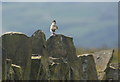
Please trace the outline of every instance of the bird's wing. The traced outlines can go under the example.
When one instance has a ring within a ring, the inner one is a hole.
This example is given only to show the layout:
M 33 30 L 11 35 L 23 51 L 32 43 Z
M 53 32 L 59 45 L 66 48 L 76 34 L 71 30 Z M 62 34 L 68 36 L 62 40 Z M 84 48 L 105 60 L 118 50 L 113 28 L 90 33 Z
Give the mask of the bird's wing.
M 53 25 L 51 29 L 58 29 L 58 26 L 57 25 Z
M 58 26 L 56 24 L 56 29 L 58 29 Z

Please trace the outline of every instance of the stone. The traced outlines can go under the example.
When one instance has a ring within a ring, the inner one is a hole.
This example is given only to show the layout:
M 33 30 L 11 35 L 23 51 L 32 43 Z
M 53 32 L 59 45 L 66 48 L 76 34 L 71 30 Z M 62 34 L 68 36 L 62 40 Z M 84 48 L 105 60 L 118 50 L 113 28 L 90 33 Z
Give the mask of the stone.
M 55 77 L 52 77 L 53 80 L 53 78 L 56 79 L 54 78 L 58 79 L 62 79 L 67 80 L 65 79 L 76 80 L 81 80 L 82 78 L 82 70 L 81 72 L 82 67 L 81 60 L 80 61 L 78 57 L 77 59 L 76 53 L 76 49 L 73 42 L 73 38 L 72 37 L 68 37 L 60 34 L 58 34 L 51 36 L 47 41 L 47 49 L 49 54 L 47 55 L 50 57 L 56 58 L 60 58 L 60 59 L 63 63 L 60 62 L 59 64 L 55 64 L 55 68 L 52 69 L 56 71 L 57 72 L 53 72 Z M 62 74 L 58 73 L 58 74 L 55 73 L 60 72 L 60 70 L 63 70 Z M 59 75 L 64 76 L 60 78 L 59 76 L 61 76 Z M 70 78 L 65 78 L 68 76 Z M 62 69 L 64 68 L 65 70 Z M 67 68 L 67 72 L 66 70 Z
M 71 79 L 70 76 L 70 67 L 67 62 L 64 62 L 64 60 L 59 58 L 57 58 L 49 57 L 49 64 L 50 76 L 50 80 L 70 80 Z
M 15 75 L 14 69 L 13 71 L 11 64 L 12 66 L 12 60 L 10 59 L 6 59 L 5 67 L 6 75 L 5 73 L 6 77 L 5 75 L 6 79 L 4 80 L 14 80 L 16 78 L 14 77 Z
M 13 64 L 11 64 L 12 68 L 14 72 L 14 80 L 23 80 L 23 74 L 22 76 L 23 72 L 23 71 L 21 67 L 17 65 Z
M 82 63 L 82 69 L 81 70 L 83 71 L 83 75 L 81 76 L 83 76 L 83 80 L 98 80 L 97 74 L 96 65 L 94 60 L 93 55 L 89 54 L 81 54 L 83 55 L 78 55 L 78 58 L 80 58 Z
M 32 68 L 31 73 L 32 74 L 31 77 L 33 79 L 43 80 L 47 80 L 49 77 L 49 67 L 48 62 L 49 64 L 48 59 L 48 53 L 46 45 L 46 38 L 44 32 L 41 30 L 37 30 L 36 33 L 35 31 L 31 37 L 32 43 L 32 56 L 35 57 L 35 56 L 38 57 L 42 57 L 39 59 L 34 58 L 36 59 L 32 59 L 32 65 L 30 65 L 34 68 Z M 35 69 L 38 71 L 34 72 L 32 71 L 35 71 Z M 34 66 L 36 65 L 36 67 L 33 67 Z M 35 76 L 32 75 L 35 74 Z M 42 70 L 42 74 L 41 72 Z
M 107 70 L 106 71 L 106 80 L 119 80 L 120 78 L 120 64 L 111 64 Z
M 30 80 L 38 80 L 39 78 L 38 74 L 39 76 L 39 72 L 41 65 L 41 56 L 32 56 L 31 59 L 32 59 L 31 62 L 31 69 Z
M 59 63 L 53 63 L 55 64 L 51 65 L 50 70 L 50 80 L 70 80 L 70 69 L 69 71 L 70 68 L 68 64 L 63 62 Z
M 47 48 L 49 55 L 49 57 L 62 58 L 64 58 L 64 60 L 73 61 L 77 59 L 75 46 L 74 46 L 73 42 L 73 38 L 65 36 L 60 34 L 56 34 L 55 36 L 51 36 L 47 41 Z
M 82 64 L 81 59 L 76 59 L 75 61 L 69 62 L 68 63 L 69 67 L 70 65 L 70 80 L 83 80 L 83 76 L 81 75 L 83 75 L 83 71 L 81 70 L 82 68 Z
M 44 32 L 41 30 L 37 30 L 36 33 L 35 31 L 31 37 L 32 41 L 32 54 L 37 54 L 41 56 L 45 55 L 44 52 L 43 52 L 46 47 L 46 38 Z
M 31 39 L 29 37 L 22 33 L 12 32 L 8 32 L 10 33 L 4 33 L 6 34 L 2 35 L 2 47 L 6 50 L 7 54 L 7 58 L 12 60 L 12 62 L 16 65 L 21 66 L 21 67 L 23 70 L 23 79 L 25 80 L 29 80 L 30 71 L 31 67 L 31 58 L 32 52 L 31 43 Z
M 12 65 L 12 60 L 10 59 L 6 59 L 5 62 L 5 66 L 4 64 L 5 67 L 3 72 L 4 76 L 3 74 L 3 79 L 1 79 L 6 81 L 7 80 L 23 80 L 22 71 L 21 67 L 17 65 L 13 64 Z
M 1 72 L 2 76 L 2 80 L 6 80 L 7 78 L 7 73 L 5 69 L 6 69 L 6 65 L 7 53 L 5 50 L 5 49 L 2 48 L 2 74 Z
M 98 52 L 92 53 L 92 54 L 94 58 L 96 66 L 96 67 L 98 74 L 98 79 L 101 80 L 105 80 L 105 76 L 106 78 L 105 74 L 106 76 L 105 69 L 106 71 L 109 66 L 113 57 L 114 50 L 103 50 Z
M 39 77 L 39 80 L 49 80 L 49 77 L 50 77 L 50 71 L 49 71 L 49 58 L 47 56 L 43 56 L 41 57 L 41 64 L 42 65 L 40 70 L 43 70 L 40 72 L 41 76 L 39 75 L 40 77 Z M 42 77 L 41 77 L 42 76 Z
M 32 59 L 31 68 L 31 75 L 30 73 L 31 80 L 48 80 L 49 78 L 49 65 L 48 58 L 44 56 L 32 56 L 31 59 Z

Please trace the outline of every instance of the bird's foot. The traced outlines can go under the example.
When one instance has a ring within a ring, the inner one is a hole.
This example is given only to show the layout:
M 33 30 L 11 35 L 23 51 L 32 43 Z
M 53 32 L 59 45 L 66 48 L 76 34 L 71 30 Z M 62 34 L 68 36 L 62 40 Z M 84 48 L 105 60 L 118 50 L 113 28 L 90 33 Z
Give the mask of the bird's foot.
M 53 33 L 49 36 L 55 36 L 57 34 Z

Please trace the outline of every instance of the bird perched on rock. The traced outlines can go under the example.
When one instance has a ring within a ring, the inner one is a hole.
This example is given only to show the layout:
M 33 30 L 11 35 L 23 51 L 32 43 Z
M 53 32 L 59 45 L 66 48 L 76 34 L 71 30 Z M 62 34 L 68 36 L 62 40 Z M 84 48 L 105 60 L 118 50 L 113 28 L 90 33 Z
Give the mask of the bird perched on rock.
M 56 26 L 56 22 L 57 21 L 53 20 L 51 26 L 50 27 L 50 31 L 54 36 L 55 34 L 55 33 L 58 28 L 57 24 Z

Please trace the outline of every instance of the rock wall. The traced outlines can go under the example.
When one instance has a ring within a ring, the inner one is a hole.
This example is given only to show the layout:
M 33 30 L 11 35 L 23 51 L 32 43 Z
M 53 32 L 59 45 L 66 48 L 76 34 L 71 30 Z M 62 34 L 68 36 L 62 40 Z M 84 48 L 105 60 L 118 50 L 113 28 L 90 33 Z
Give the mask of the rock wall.
M 32 53 L 31 42 L 30 38 L 28 37 L 24 34 L 20 33 L 10 32 L 11 33 L 7 33 L 2 36 L 2 48 L 5 49 L 5 50 L 7 54 L 7 58 L 12 60 L 12 62 L 13 64 L 21 66 L 21 67 L 23 70 L 23 79 L 29 80 L 30 71 L 31 65 L 31 57 Z M 4 52 L 2 55 L 4 56 Z
M 2 75 L 3 75 L 2 79 L 5 80 L 86 80 L 96 80 L 100 79 L 100 76 L 103 77 L 107 74 L 106 73 L 105 71 L 109 66 L 110 61 L 112 57 L 113 53 L 112 51 L 108 51 L 98 52 L 90 54 L 85 54 L 77 56 L 75 47 L 73 42 L 73 38 L 59 34 L 52 36 L 47 40 L 46 41 L 45 34 L 40 30 L 36 30 L 31 37 L 26 36 L 25 34 L 13 32 L 7 33 L 1 36 L 3 41 L 2 44 L 3 44 L 2 55 L 3 60 L 2 63 L 3 70 Z M 103 61 L 105 57 L 107 57 L 105 61 L 103 63 Z M 100 75 L 100 74 L 99 72 L 105 73 L 102 75 Z

